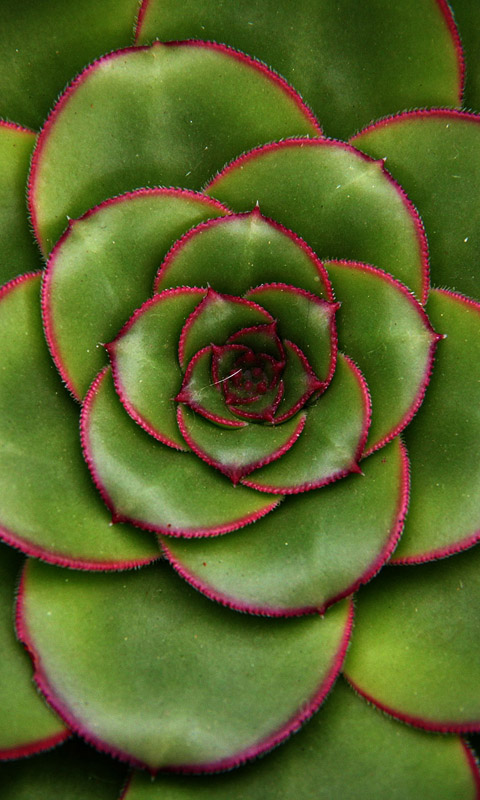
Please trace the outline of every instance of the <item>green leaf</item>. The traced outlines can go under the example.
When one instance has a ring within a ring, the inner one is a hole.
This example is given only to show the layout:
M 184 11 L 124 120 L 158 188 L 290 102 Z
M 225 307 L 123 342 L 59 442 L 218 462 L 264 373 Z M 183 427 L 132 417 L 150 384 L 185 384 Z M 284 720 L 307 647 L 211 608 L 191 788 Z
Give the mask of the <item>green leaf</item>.
M 419 561 L 448 554 L 473 544 L 480 536 L 480 469 L 478 455 L 478 436 L 480 432 L 480 305 L 459 296 L 437 290 L 431 292 L 427 308 L 432 322 L 439 332 L 446 334 L 446 338 L 439 343 L 434 370 L 424 403 L 416 417 L 406 431 L 406 441 L 412 464 L 411 502 L 404 533 L 394 560 Z
M 139 0 L 102 0 L 101 5 L 95 0 L 78 0 L 73 4 L 67 4 L 62 0 L 24 0 L 24 2 L 5 5 L 2 9 L 2 24 L 0 30 L 0 114 L 34 128 L 40 128 L 58 94 L 64 89 L 66 83 L 89 62 L 102 53 L 131 44 L 133 36 L 133 22 Z
M 115 393 L 111 375 L 108 369 L 93 383 L 83 408 L 83 435 L 84 451 L 95 481 L 105 500 L 112 510 L 115 520 L 130 520 L 140 527 L 165 533 L 190 536 L 211 535 L 236 529 L 272 510 L 279 500 L 239 487 L 234 487 L 229 479 L 205 464 L 194 454 L 180 452 L 164 445 L 147 434 L 128 416 Z
M 156 44 L 152 47 L 118 51 L 96 62 L 81 74 L 61 98 L 39 137 L 32 166 L 30 196 L 35 231 L 43 249 L 48 252 L 65 228 L 69 218 L 77 217 L 104 199 L 141 186 L 170 185 L 197 189 L 230 159 L 245 150 L 275 138 L 298 134 L 316 134 L 319 130 L 297 95 L 264 68 L 222 47 L 211 44 Z
M 400 432 L 412 418 L 423 398 L 429 379 L 435 348 L 438 340 L 423 309 L 404 286 L 393 281 L 390 275 L 357 263 L 326 262 L 336 296 L 342 302 L 336 316 L 339 347 L 353 358 L 365 376 L 371 396 L 372 406 L 372 421 L 366 446 L 368 450 L 375 449 Z
M 314 373 L 303 352 L 287 340 L 283 340 L 286 363 L 282 378 L 284 391 L 275 416 L 276 421 L 284 421 L 289 418 L 300 409 L 304 407 L 306 402 L 317 392 L 326 388 Z M 336 361 L 336 344 L 331 351 L 331 364 L 333 369 Z
M 33 759 L 0 764 L 0 782 L 2 789 L 2 800 L 71 800 L 118 800 L 120 790 L 125 778 L 125 767 L 98 753 L 78 741 L 73 740 L 54 750 Z
M 111 341 L 131 315 L 152 293 L 153 279 L 163 258 L 178 237 L 191 227 L 205 220 L 226 213 L 224 208 L 201 195 L 174 189 L 150 189 L 131 193 L 108 201 L 72 223 L 50 257 L 44 280 L 43 294 L 44 316 L 49 343 L 59 369 L 70 390 L 79 398 L 83 397 L 95 376 L 108 360 L 101 344 Z
M 280 460 L 255 471 L 241 482 L 247 486 L 251 486 L 261 491 L 287 494 L 300 492 L 320 486 L 342 477 L 353 471 L 359 471 L 357 461 L 363 449 L 369 425 L 369 403 L 363 379 L 351 361 L 339 353 L 335 374 L 327 390 L 308 411 L 306 424 L 301 437 Z
M 189 38 L 212 39 L 232 45 L 265 61 L 292 83 L 316 112 L 329 136 L 345 138 L 372 119 L 412 106 L 456 105 L 460 99 L 460 68 L 457 43 L 449 28 L 451 16 L 446 4 L 421 0 L 405 0 L 401 3 L 386 3 L 380 0 L 299 0 L 294 8 L 288 0 L 239 0 L 233 4 L 224 0 L 186 0 L 180 5 L 174 0 L 149 0 L 144 6 L 145 10 L 137 36 L 138 43 L 147 43 L 156 38 L 173 40 Z
M 284 457 L 285 453 L 295 442 L 301 434 L 305 424 L 306 414 L 299 414 L 283 424 L 272 426 L 252 423 L 240 428 L 221 428 L 181 404 L 178 409 L 179 425 L 187 442 L 199 457 L 225 474 L 236 484 L 241 478 L 259 467 Z
M 299 347 L 320 380 L 327 381 L 333 372 L 335 361 L 335 323 L 334 316 L 337 306 L 326 302 L 293 286 L 279 284 L 267 285 L 263 285 L 246 293 L 246 297 L 256 302 L 264 308 L 277 320 L 279 339 L 288 339 Z
M 17 641 L 14 631 L 14 600 L 20 569 L 24 561 L 23 556 L 1 543 L 0 548 L 0 650 L 1 654 L 0 675 L 0 761 L 6 758 L 16 758 L 51 748 L 69 736 L 69 731 L 62 722 L 39 695 L 33 682 L 33 672 L 31 662 L 23 646 Z
M 179 579 L 164 562 L 138 571 L 97 576 L 66 571 L 30 560 L 26 571 L 21 613 L 23 634 L 43 665 L 37 680 L 55 704 L 87 740 L 131 761 L 148 765 L 153 770 L 162 767 L 181 767 L 206 771 L 239 763 L 288 736 L 321 702 L 341 665 L 348 640 L 351 611 L 347 600 L 331 609 L 324 618 L 313 616 L 297 620 L 268 620 L 237 614 L 208 601 Z
M 258 202 L 263 213 L 298 233 L 315 251 L 320 258 L 357 260 L 372 264 L 390 273 L 407 285 L 422 299 L 428 286 L 427 277 L 426 242 L 418 216 L 406 197 L 385 171 L 383 162 L 373 161 L 348 145 L 324 139 L 297 139 L 267 146 L 241 157 L 226 169 L 206 187 L 206 193 L 226 203 L 237 212 L 249 210 Z M 285 282 L 311 289 L 289 277 Z M 264 281 L 285 280 L 266 275 Z
M 31 131 L 16 125 L 0 121 L 0 285 L 21 273 L 37 269 L 42 266 L 39 252 L 32 238 L 28 223 L 25 196 L 25 186 L 28 174 L 31 153 L 35 142 L 35 134 Z
M 431 730 L 465 732 L 480 729 L 480 640 L 478 634 L 478 621 L 480 613 L 480 546 L 443 560 L 421 565 L 387 567 L 377 579 L 358 593 L 355 633 L 345 666 L 346 675 L 356 688 L 383 709 L 408 722 Z
M 453 9 L 456 21 L 459 28 L 465 56 L 466 68 L 466 77 L 465 90 L 463 98 L 463 104 L 464 108 L 480 109 L 480 103 L 480 6 L 470 0 L 450 0 L 449 4 Z
M 188 320 L 181 339 L 179 353 L 181 365 L 185 368 L 192 357 L 203 348 L 212 344 L 223 345 L 229 337 L 240 329 L 273 322 L 273 318 L 258 305 L 254 302 L 248 302 L 240 298 L 221 294 L 209 289 L 205 299 L 197 309 L 196 313 Z
M 187 288 L 163 292 L 148 300 L 133 316 L 108 347 L 116 390 L 125 408 L 133 419 L 152 435 L 164 443 L 181 450 L 189 450 L 177 427 L 175 397 L 179 393 L 182 382 L 182 374 L 178 362 L 178 343 L 185 322 L 206 295 L 206 290 Z
M 474 296 L 478 295 L 478 263 L 480 256 L 480 214 L 477 201 L 477 192 L 480 179 L 480 164 L 478 156 L 480 145 L 480 116 L 461 112 L 432 110 L 402 114 L 369 127 L 353 139 L 354 144 L 373 157 L 385 159 L 385 166 L 402 186 L 421 214 L 428 234 L 432 282 L 434 286 L 448 288 Z
M 319 296 L 330 299 L 330 288 L 325 270 L 311 249 L 290 231 L 262 216 L 259 207 L 249 213 L 229 216 L 221 220 L 215 220 L 186 234 L 169 253 L 157 276 L 155 290 L 161 291 L 167 288 L 184 285 L 199 286 L 211 285 L 216 292 L 240 296 L 253 287 L 264 283 L 283 282 L 302 288 Z
M 244 531 L 206 540 L 186 540 L 161 537 L 167 556 L 182 576 L 213 599 L 242 610 L 273 615 L 286 615 L 307 610 L 324 610 L 327 605 L 350 593 L 372 577 L 394 548 L 401 530 L 407 499 L 408 470 L 400 443 L 398 439 L 362 462 L 363 475 L 352 475 L 322 489 L 286 499 L 278 510 Z
M 58 563 L 97 569 L 119 568 L 150 561 L 158 556 L 158 548 L 154 538 L 125 525 L 112 528 L 110 516 L 94 487 L 81 453 L 78 425 L 78 408 L 68 395 L 55 370 L 43 337 L 39 298 L 40 276 L 27 276 L 2 288 L 0 295 L 0 337 L 3 349 L 2 369 L 0 373 L 0 439 L 2 446 L 0 465 L 0 494 L 2 501 L 0 516 L 0 537 L 30 554 Z
M 365 800 L 403 800 L 420 797 L 425 800 L 475 800 L 478 772 L 461 739 L 455 736 L 435 737 L 401 724 L 372 709 L 339 680 L 325 705 L 302 730 L 279 749 L 240 771 L 201 778 L 197 777 L 160 775 L 154 782 L 144 773 L 135 773 L 124 795 L 124 800 L 247 800 L 295 800 L 306 798 L 318 800 Z

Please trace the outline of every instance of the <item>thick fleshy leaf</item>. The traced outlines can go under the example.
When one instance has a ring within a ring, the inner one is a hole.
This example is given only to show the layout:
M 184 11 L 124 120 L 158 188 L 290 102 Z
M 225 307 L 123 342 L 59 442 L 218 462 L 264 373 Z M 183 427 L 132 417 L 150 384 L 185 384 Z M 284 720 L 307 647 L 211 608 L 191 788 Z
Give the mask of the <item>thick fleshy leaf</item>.
M 72 726 L 88 740 L 124 759 L 146 765 L 153 771 L 160 767 L 199 772 L 231 767 L 274 746 L 306 720 L 322 702 L 340 669 L 351 632 L 352 604 L 345 601 L 330 609 L 323 619 L 318 615 L 297 620 L 268 620 L 237 614 L 207 600 L 178 578 L 165 562 L 125 574 L 94 576 L 78 572 L 69 573 L 32 560 L 23 575 L 19 611 L 19 630 L 35 656 L 37 683 Z
M 354 694 L 340 679 L 321 711 L 281 748 L 239 771 L 201 778 L 161 775 L 153 782 L 145 773 L 135 772 L 122 798 L 126 800 L 247 800 L 312 800 L 365 800 L 403 800 L 420 797 L 424 800 L 475 800 L 479 779 L 478 769 L 471 754 L 458 736 L 433 736 L 406 726 L 379 713 Z
M 307 419 L 302 436 L 280 460 L 255 471 L 241 482 L 264 492 L 272 492 L 276 494 L 292 494 L 317 488 L 343 477 L 351 472 L 360 471 L 357 463 L 364 447 L 370 422 L 370 403 L 367 389 L 363 377 L 356 366 L 342 354 L 338 354 L 337 367 L 331 383 L 326 391 L 308 411 Z
M 137 33 L 137 43 L 146 43 L 156 39 L 206 38 L 224 42 L 259 57 L 287 78 L 314 109 L 325 126 L 327 134 L 344 138 L 372 119 L 412 106 L 452 105 L 459 104 L 463 67 L 458 37 L 449 7 L 444 1 L 414 0 L 401 3 L 380 3 L 375 0 L 303 0 L 293 8 L 289 0 L 243 0 L 234 6 L 215 0 L 200 3 L 188 0 L 180 5 L 174 0 L 143 0 Z
M 178 405 L 178 424 L 185 441 L 200 458 L 226 475 L 236 484 L 240 479 L 254 470 L 284 456 L 302 433 L 306 418 L 306 414 L 299 414 L 283 424 L 274 426 L 259 424 L 249 424 L 241 428 L 220 429 L 185 406 Z
M 205 347 L 196 354 L 187 367 L 181 389 L 175 400 L 186 404 L 204 417 L 222 425 L 237 427 L 245 426 L 246 422 L 238 419 L 226 406 L 224 397 L 218 383 L 212 377 L 212 347 Z
M 420 212 L 428 233 L 432 285 L 448 288 L 474 296 L 478 293 L 478 263 L 480 255 L 480 219 L 477 200 L 477 192 L 480 179 L 480 116 L 463 112 L 434 110 L 405 113 L 372 125 L 353 138 L 353 143 L 371 156 L 384 159 L 386 168 L 401 185 Z
M 44 558 L 50 562 L 83 568 L 102 569 L 121 568 L 149 562 L 159 556 L 155 540 L 125 524 L 113 529 L 109 514 L 93 486 L 81 452 L 78 425 L 78 408 L 65 390 L 51 361 L 43 336 L 39 301 L 40 275 L 28 275 L 5 286 L 0 293 L 0 338 L 3 350 L 2 369 L 0 373 L 0 439 L 2 443 L 0 465 L 0 494 L 2 501 L 0 516 L 0 538 L 34 556 Z
M 38 269 L 41 265 L 40 255 L 31 235 L 25 202 L 25 186 L 28 174 L 31 154 L 35 141 L 35 134 L 31 131 L 14 124 L 0 120 L 0 284 L 5 283 L 20 273 Z
M 262 325 L 273 322 L 273 317 L 260 306 L 253 302 L 237 297 L 219 294 L 209 287 L 206 298 L 192 314 L 185 324 L 179 344 L 179 357 L 180 365 L 184 368 L 195 354 L 204 347 L 211 344 L 222 345 L 234 333 L 240 329 L 250 326 Z
M 112 363 L 112 371 L 117 394 L 131 417 L 150 434 L 165 444 L 181 450 L 188 450 L 179 432 L 176 420 L 176 407 L 175 398 L 181 387 L 182 375 L 177 359 L 179 338 L 186 321 L 205 296 L 206 290 L 187 287 L 166 291 L 153 297 L 137 310 L 118 335 L 107 347 Z
M 278 321 L 278 334 L 281 339 L 288 339 L 301 349 L 319 379 L 325 383 L 330 380 L 335 368 L 336 348 L 335 313 L 339 308 L 338 304 L 327 302 L 310 293 L 287 284 L 265 284 L 246 293 L 246 297 L 260 304 Z
M 480 729 L 480 638 L 478 634 L 478 621 L 480 614 L 480 546 L 448 559 L 420 565 L 385 568 L 381 575 L 358 595 L 355 635 L 348 657 L 345 670 L 347 677 L 360 692 L 381 708 L 406 721 L 430 730 L 465 732 Z
M 448 555 L 471 545 L 480 538 L 480 473 L 478 439 L 480 431 L 480 305 L 450 292 L 433 290 L 426 308 L 436 329 L 447 337 L 439 343 L 435 367 L 425 400 L 417 415 L 406 431 L 406 440 L 412 464 L 412 478 L 411 501 L 404 536 L 394 557 L 398 561 L 421 561 Z
M 187 233 L 170 251 L 160 269 L 155 282 L 155 291 L 186 284 L 200 286 L 210 285 L 218 292 L 240 296 L 253 287 L 266 282 L 285 282 L 304 289 L 331 301 L 332 297 L 327 274 L 318 258 L 308 245 L 292 232 L 275 222 L 262 216 L 259 208 L 253 201 L 254 210 L 249 213 L 229 216 L 222 221 L 214 220 Z
M 34 229 L 44 251 L 49 252 L 64 229 L 69 217 L 77 217 L 106 198 L 143 186 L 168 185 L 197 189 L 228 161 L 240 152 L 270 140 L 288 135 L 319 134 L 318 124 L 292 88 L 265 66 L 222 45 L 195 42 L 162 44 L 157 42 L 150 48 L 130 48 L 107 55 L 87 68 L 62 95 L 41 132 L 33 157 L 29 199 Z
M 220 204 L 213 204 L 202 195 L 182 190 L 155 188 L 135 191 L 108 201 L 88 212 L 81 219 L 70 222 L 68 229 L 51 254 L 44 279 L 42 300 L 44 321 L 48 343 L 58 368 L 69 389 L 79 399 L 83 397 L 96 374 L 108 362 L 102 344 L 111 341 L 131 315 L 151 294 L 153 279 L 159 264 L 176 239 L 192 226 L 204 220 L 225 214 L 227 210 Z
M 174 535 L 195 536 L 219 534 L 240 528 L 272 510 L 278 504 L 278 498 L 266 497 L 241 487 L 233 487 L 229 479 L 207 466 L 194 454 L 179 452 L 156 441 L 138 426 L 127 414 L 116 395 L 110 370 L 106 368 L 94 382 L 86 398 L 82 412 L 82 440 L 85 456 L 95 483 L 107 505 L 111 509 L 114 521 L 132 521 L 139 527 Z
M 73 4 L 67 6 L 63 0 L 43 0 L 39 2 L 30 1 L 19 4 L 3 5 L 0 35 L 0 115 L 9 117 L 34 128 L 41 126 L 58 94 L 63 90 L 67 82 L 89 62 L 103 53 L 132 43 L 133 23 L 138 4 L 137 0 L 102 0 L 101 5 L 95 0 L 78 0 Z
M 51 748 L 71 735 L 63 723 L 38 694 L 33 681 L 32 665 L 24 648 L 16 639 L 13 627 L 14 611 L 14 599 L 20 571 L 24 561 L 21 555 L 1 543 L 0 548 L 0 705 L 2 711 L 0 717 L 0 760 L 17 758 Z
M 239 158 L 223 170 L 206 188 L 206 193 L 226 203 L 237 212 L 248 210 L 258 202 L 263 212 L 301 235 L 321 258 L 354 259 L 372 264 L 391 273 L 411 288 L 420 299 L 426 299 L 428 288 L 427 243 L 420 218 L 407 197 L 386 171 L 383 161 L 370 159 L 349 145 L 325 139 L 295 139 L 259 148 Z M 312 290 L 290 276 L 286 282 Z M 284 279 L 267 275 L 260 282 Z
M 0 783 L 2 790 L 2 800 L 118 800 L 119 793 L 125 780 L 125 766 L 120 764 L 77 741 L 73 740 L 54 750 L 32 759 L 0 764 Z
M 463 104 L 465 108 L 480 109 L 480 6 L 470 0 L 450 0 L 449 4 L 454 11 L 455 19 L 460 30 L 466 65 L 466 76 L 465 89 L 463 97 Z
M 398 439 L 361 463 L 363 475 L 353 475 L 320 490 L 300 496 L 286 498 L 280 509 L 243 531 L 207 540 L 185 540 L 162 537 L 161 541 L 167 556 L 179 573 L 197 588 L 215 600 L 243 611 L 280 616 L 286 616 L 318 610 L 322 613 L 327 606 L 357 589 L 360 583 L 370 580 L 393 550 L 400 534 L 408 500 L 408 464 Z
M 337 329 L 340 349 L 349 354 L 359 366 L 368 384 L 372 403 L 372 421 L 366 446 L 368 452 L 378 448 L 402 431 L 412 418 L 422 401 L 431 372 L 434 353 L 439 337 L 433 330 L 423 309 L 407 289 L 387 274 L 364 264 L 332 261 L 327 265 L 336 295 L 341 301 L 340 310 L 337 314 Z

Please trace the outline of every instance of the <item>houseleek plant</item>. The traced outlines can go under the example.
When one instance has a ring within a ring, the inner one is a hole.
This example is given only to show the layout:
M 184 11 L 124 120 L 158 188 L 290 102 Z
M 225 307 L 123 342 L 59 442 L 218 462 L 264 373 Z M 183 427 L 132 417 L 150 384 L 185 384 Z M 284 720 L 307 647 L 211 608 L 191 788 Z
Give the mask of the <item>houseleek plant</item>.
M 480 796 L 475 734 L 480 731 L 479 371 L 480 125 L 479 9 L 474 0 L 301 0 L 293 5 L 285 0 L 77 0 L 24 1 L 3 9 L 0 36 L 0 570 L 1 648 L 0 794 L 7 800 L 287 800 L 383 798 L 466 800 Z

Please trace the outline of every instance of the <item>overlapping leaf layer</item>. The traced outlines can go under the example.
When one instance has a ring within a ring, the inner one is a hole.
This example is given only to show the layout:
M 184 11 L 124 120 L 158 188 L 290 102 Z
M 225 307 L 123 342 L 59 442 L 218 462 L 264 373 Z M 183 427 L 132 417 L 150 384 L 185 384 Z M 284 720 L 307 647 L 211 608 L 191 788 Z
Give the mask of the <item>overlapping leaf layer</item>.
M 0 784 L 6 800 L 60 796 L 80 800 L 379 798 L 469 800 L 480 796 L 480 774 L 468 737 L 480 731 L 479 619 L 480 355 L 478 164 L 480 116 L 466 107 L 478 96 L 473 2 L 458 0 L 459 29 L 447 0 L 403 0 L 399 3 L 302 0 L 293 13 L 288 2 L 178 3 L 155 0 L 67 4 L 50 1 L 6 11 L 0 42 L 0 334 L 0 574 L 0 704 Z

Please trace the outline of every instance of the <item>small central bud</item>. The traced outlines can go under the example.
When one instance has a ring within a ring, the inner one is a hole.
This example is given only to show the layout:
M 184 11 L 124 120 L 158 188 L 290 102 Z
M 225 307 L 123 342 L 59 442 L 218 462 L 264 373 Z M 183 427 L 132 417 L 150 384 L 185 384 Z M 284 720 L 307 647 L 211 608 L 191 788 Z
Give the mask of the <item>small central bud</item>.
M 272 364 L 265 360 L 265 354 L 255 354 L 251 350 L 238 358 L 234 364 L 235 372 L 230 379 L 233 388 L 247 395 L 250 394 L 257 396 L 265 393 L 272 381 L 273 377 L 273 371 Z

